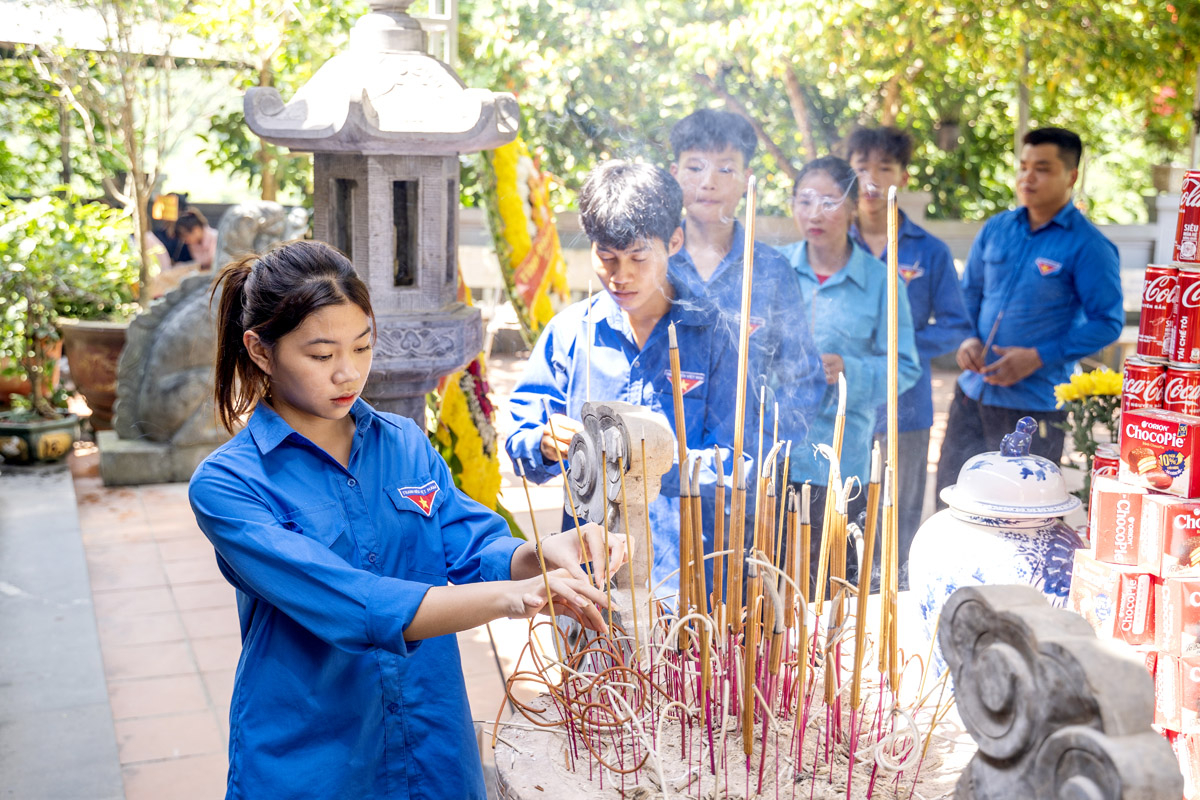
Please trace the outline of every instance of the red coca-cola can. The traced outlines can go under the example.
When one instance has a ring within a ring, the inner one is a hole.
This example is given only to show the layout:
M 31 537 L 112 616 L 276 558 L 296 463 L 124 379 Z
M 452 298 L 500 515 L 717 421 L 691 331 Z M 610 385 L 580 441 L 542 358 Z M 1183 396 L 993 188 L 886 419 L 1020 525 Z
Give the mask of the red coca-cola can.
M 1145 273 L 1142 303 L 1136 352 L 1138 356 L 1150 362 L 1165 363 L 1170 360 L 1171 353 L 1167 342 L 1172 323 L 1179 290 L 1178 279 L 1178 270 L 1171 266 L 1148 265 Z
M 1094 487 L 1095 479 L 1101 477 L 1117 477 L 1120 460 L 1119 445 L 1112 443 L 1099 444 L 1093 459 L 1092 474 Z
M 1179 264 L 1200 266 L 1200 170 L 1190 170 L 1185 173 L 1183 180 L 1173 259 Z
M 1167 368 L 1161 364 L 1151 363 L 1140 358 L 1127 358 L 1124 367 L 1122 394 L 1122 411 L 1143 408 L 1162 408 L 1164 404 L 1164 396 Z
M 1200 369 L 1194 368 L 1180 368 L 1173 365 L 1166 370 L 1166 378 L 1163 396 L 1163 407 L 1167 410 L 1195 416 L 1200 414 Z
M 1177 277 L 1177 298 L 1172 317 L 1171 334 L 1173 341 L 1169 361 L 1174 364 L 1188 366 L 1200 366 L 1200 270 L 1179 269 Z

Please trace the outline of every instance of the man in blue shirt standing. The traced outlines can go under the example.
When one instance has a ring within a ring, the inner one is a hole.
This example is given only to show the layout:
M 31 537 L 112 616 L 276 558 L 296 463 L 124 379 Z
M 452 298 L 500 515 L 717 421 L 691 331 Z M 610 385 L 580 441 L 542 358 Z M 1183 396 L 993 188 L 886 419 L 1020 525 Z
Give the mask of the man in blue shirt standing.
M 899 450 L 901 462 L 898 469 L 899 545 L 900 587 L 907 588 L 907 562 L 910 545 L 922 518 L 928 468 L 928 453 L 933 414 L 930 359 L 954 351 L 973 329 L 966 312 L 952 256 L 946 244 L 910 220 L 902 211 L 898 233 L 898 267 L 904 283 L 912 317 L 916 347 L 922 371 L 917 383 L 899 397 Z M 847 142 L 847 159 L 859 177 L 858 221 L 850 228 L 854 241 L 881 261 L 887 262 L 887 195 L 891 186 L 901 190 L 907 185 L 914 141 L 908 133 L 893 127 L 854 129 Z M 875 433 L 886 453 L 886 404 L 877 413 Z
M 1078 358 L 1106 347 L 1118 338 L 1124 321 L 1117 248 L 1070 202 L 1083 147 L 1079 135 L 1059 127 L 1030 130 L 1023 140 L 1017 176 L 1018 208 L 988 219 L 972 247 L 963 278 L 963 295 L 975 331 L 958 348 L 957 361 L 962 370 L 950 411 L 937 474 L 937 491 L 956 482 L 960 467 L 973 455 L 998 448 L 1002 439 L 1022 416 L 1032 416 L 1039 424 L 1030 450 L 1057 463 L 1061 459 L 1065 432 L 1053 425 L 1065 419 L 1065 412 L 1055 410 L 1054 386 L 1068 379 Z
M 669 168 L 682 187 L 685 212 L 683 247 L 669 259 L 671 279 L 714 304 L 719 314 L 718 332 L 737 350 L 744 266 L 745 230 L 735 217 L 750 175 L 749 164 L 757 145 L 756 135 L 748 120 L 728 112 L 702 109 L 677 122 L 669 135 L 676 160 Z M 751 301 L 751 327 L 747 410 L 757 409 L 761 387 L 767 387 L 765 452 L 770 447 L 774 402 L 779 402 L 779 438 L 800 445 L 825 391 L 824 371 L 810 332 L 800 285 L 789 263 L 773 248 L 755 241 Z M 747 418 L 746 453 L 756 458 L 757 434 Z

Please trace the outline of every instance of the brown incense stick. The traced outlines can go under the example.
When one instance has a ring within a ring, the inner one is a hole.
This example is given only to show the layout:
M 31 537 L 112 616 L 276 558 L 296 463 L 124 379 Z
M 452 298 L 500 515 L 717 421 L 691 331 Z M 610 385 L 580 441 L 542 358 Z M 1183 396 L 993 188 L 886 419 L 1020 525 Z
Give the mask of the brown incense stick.
M 704 556 L 703 535 L 700 484 L 701 459 L 694 458 L 691 479 L 693 509 L 692 513 L 693 557 L 693 588 L 692 595 L 695 600 L 697 612 L 703 615 L 707 613 L 706 602 L 706 574 Z M 703 625 L 696 625 L 696 632 L 700 645 L 701 674 L 703 691 L 707 695 L 711 690 L 712 675 L 710 657 L 710 638 Z M 703 708 L 706 716 L 710 713 L 706 702 Z
M 810 596 L 811 552 L 811 484 L 807 481 L 802 485 L 800 505 L 800 538 L 799 553 L 801 560 L 801 565 L 799 573 L 800 587 L 806 603 Z
M 799 584 L 799 566 L 800 562 L 799 545 L 797 538 L 799 531 L 799 512 L 796 493 L 794 487 L 789 486 L 786 495 L 786 521 L 787 531 L 785 543 L 787 554 L 786 559 L 787 565 L 784 571 L 791 580 L 784 582 L 784 593 L 785 627 L 789 629 L 793 628 L 795 624 L 795 598 L 796 588 Z
M 880 487 L 881 455 L 877 442 L 873 448 L 867 504 L 867 529 L 864 533 L 863 544 L 862 564 L 859 575 L 859 589 L 856 610 L 855 648 L 853 666 L 853 680 L 851 694 L 851 707 L 856 710 L 860 708 L 861 700 L 861 677 L 867 634 L 867 609 L 870 590 L 875 541 L 875 523 Z
M 581 557 L 589 559 L 583 564 L 590 580 L 594 581 L 592 564 L 582 532 L 573 495 L 560 450 L 555 446 L 555 452 L 557 463 L 564 481 L 564 485 L 569 502 L 569 506 L 580 546 Z M 543 396 L 543 408 L 546 414 L 547 421 L 552 439 L 557 443 L 558 439 L 554 427 L 547 399 Z
M 681 572 L 679 578 L 678 611 L 680 619 L 690 611 L 692 586 L 690 567 L 691 555 L 691 503 L 684 500 L 683 486 L 687 481 L 687 459 L 686 422 L 684 414 L 680 358 L 675 325 L 672 321 L 668 327 L 669 358 L 677 451 L 680 492 L 679 563 Z M 680 648 L 685 647 L 687 638 L 681 629 Z
M 691 612 L 691 591 L 693 584 L 691 569 L 691 545 L 692 541 L 691 530 L 691 490 L 689 476 L 685 468 L 680 475 L 678 548 L 679 562 L 677 605 L 677 617 L 681 619 Z M 678 647 L 680 651 L 686 650 L 690 642 L 686 626 L 680 626 L 678 638 Z
M 840 460 L 844 434 L 846 407 L 846 383 L 844 373 L 839 373 L 837 382 L 838 390 L 838 404 L 835 419 L 834 433 L 832 445 L 833 457 L 830 462 L 829 475 L 827 482 L 821 536 L 821 546 L 818 563 L 818 574 L 815 597 L 818 617 L 822 611 L 826 587 L 826 582 L 829 554 L 828 548 L 832 541 L 830 537 L 830 527 L 835 500 L 833 489 L 835 482 L 841 479 Z
M 635 655 L 640 652 L 640 639 L 637 594 L 637 578 L 634 573 L 632 559 L 628 565 L 630 575 L 630 587 L 634 634 L 634 651 Z M 627 547 L 631 549 L 634 545 L 630 536 L 629 519 L 629 510 L 626 498 L 625 479 L 625 470 L 619 468 L 619 475 L 621 502 L 621 510 L 625 533 Z
M 730 579 L 727 597 L 727 610 L 732 631 L 736 635 L 741 633 L 744 612 L 743 593 L 743 582 L 745 542 L 746 483 L 745 464 L 740 459 L 734 462 L 734 488 L 731 509 L 729 547 L 732 551 L 730 559 Z
M 552 593 L 550 587 L 540 536 L 537 528 L 534 510 L 524 469 L 519 461 L 513 460 L 514 467 L 521 477 L 526 497 L 530 515 L 530 519 L 535 541 L 535 551 L 538 557 L 540 570 L 546 593 L 550 618 L 556 634 L 562 635 L 563 653 L 567 652 L 568 645 L 565 634 L 560 631 L 556 619 Z
M 887 293 L 888 311 L 887 433 L 888 465 L 892 472 L 890 484 L 886 486 L 888 503 L 893 509 L 884 515 L 884 534 L 889 542 L 889 561 L 882 567 L 888 571 L 889 593 L 884 599 L 888 606 L 891 624 L 890 632 L 895 630 L 896 596 L 898 585 L 898 537 L 897 520 L 898 443 L 899 352 L 898 313 L 899 291 L 898 245 L 899 213 L 897 203 L 897 187 L 889 187 L 887 208 L 888 236 Z M 889 635 L 889 673 L 892 689 L 896 689 L 897 664 L 893 663 L 897 658 L 897 643 L 894 636 Z
M 725 496 L 723 464 L 719 447 L 714 447 L 716 479 L 714 521 L 714 553 L 720 553 L 726 549 L 725 538 L 725 513 L 724 506 Z M 725 631 L 722 622 L 724 603 L 723 591 L 724 585 L 724 568 L 725 558 L 721 555 L 715 555 L 713 561 L 714 579 L 711 606 L 717 632 Z
M 753 247 L 757 186 L 756 176 L 750 175 L 747 184 L 745 219 L 745 243 L 743 257 L 742 291 L 740 311 L 738 348 L 737 383 L 735 389 L 735 419 L 733 460 L 735 464 L 741 461 L 744 451 L 744 434 L 746 406 L 746 389 L 749 351 L 751 296 L 752 298 L 754 253 Z
M 655 614 L 655 599 L 652 591 L 654 586 L 653 575 L 655 560 L 655 554 L 652 531 L 649 518 L 647 487 L 646 456 L 646 443 L 643 437 L 641 441 L 642 495 L 647 554 L 647 574 L 648 584 L 647 591 L 648 611 L 650 618 L 648 622 L 651 640 L 656 625 Z

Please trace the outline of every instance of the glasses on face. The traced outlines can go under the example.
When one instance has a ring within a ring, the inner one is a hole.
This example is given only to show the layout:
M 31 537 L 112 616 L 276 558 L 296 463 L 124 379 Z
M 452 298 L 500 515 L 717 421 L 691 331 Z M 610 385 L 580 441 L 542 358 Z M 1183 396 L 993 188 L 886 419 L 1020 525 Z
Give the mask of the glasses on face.
M 794 208 L 809 214 L 818 212 L 825 213 L 833 213 L 843 206 L 845 198 L 841 196 L 825 196 L 811 190 L 802 190 L 796 194 L 793 200 Z

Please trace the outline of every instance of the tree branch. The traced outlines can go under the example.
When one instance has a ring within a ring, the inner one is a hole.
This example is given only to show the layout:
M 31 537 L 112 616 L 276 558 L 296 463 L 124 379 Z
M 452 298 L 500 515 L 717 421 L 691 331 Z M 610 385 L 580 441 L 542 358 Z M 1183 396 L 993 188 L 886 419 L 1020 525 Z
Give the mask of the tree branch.
M 697 80 L 717 95 L 721 97 L 730 110 L 747 120 L 764 146 L 775 158 L 778 164 L 789 176 L 794 181 L 798 175 L 798 171 L 789 157 L 785 155 L 781 148 L 770 138 L 757 120 L 749 114 L 743 103 L 723 86 L 719 84 L 706 73 L 699 72 L 694 75 Z
M 805 151 L 804 158 L 806 162 L 817 158 L 817 150 L 807 106 L 799 79 L 791 65 L 781 64 L 784 79 L 785 87 L 793 117 L 801 134 L 803 146 Z

